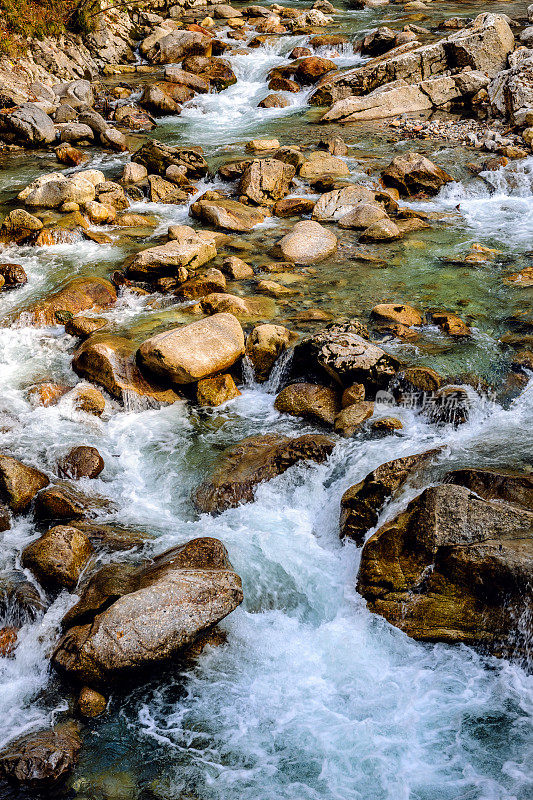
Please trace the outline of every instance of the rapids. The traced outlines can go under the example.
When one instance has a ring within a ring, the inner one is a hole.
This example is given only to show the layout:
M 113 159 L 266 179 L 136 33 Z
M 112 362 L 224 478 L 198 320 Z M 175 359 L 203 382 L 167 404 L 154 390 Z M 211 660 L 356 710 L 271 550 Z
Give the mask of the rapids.
M 443 444 L 435 475 L 460 466 L 531 468 L 533 448 L 533 379 L 518 399 L 506 404 L 470 389 L 473 411 L 465 425 L 436 427 L 410 408 L 394 410 L 404 423 L 403 431 L 381 440 L 362 434 L 339 442 L 325 465 L 299 465 L 259 488 L 254 502 L 213 517 L 195 514 L 189 496 L 222 448 L 250 434 L 276 431 L 297 434 L 315 429 L 274 410 L 274 399 L 286 362 L 279 362 L 268 384 L 258 385 L 248 365 L 241 397 L 212 411 L 190 409 L 182 402 L 155 411 L 131 402 L 123 410 L 112 400 L 102 420 L 78 413 L 66 403 L 37 408 L 27 399 L 27 387 L 46 380 L 75 384 L 70 362 L 76 341 L 60 328 L 32 328 L 20 321 L 0 328 L 0 449 L 54 475 L 58 458 L 77 444 L 97 446 L 107 466 L 99 479 L 80 481 L 82 490 L 110 496 L 116 508 L 105 520 L 148 530 L 158 538 L 145 552 L 156 553 L 200 535 L 222 539 L 244 584 L 245 603 L 222 624 L 229 636 L 226 646 L 206 649 L 196 666 L 185 673 L 173 670 L 134 691 L 127 699 L 112 698 L 112 713 L 85 733 L 84 751 L 72 783 L 72 796 L 80 800 L 151 798 L 209 800 L 527 800 L 533 796 L 533 674 L 524 665 L 482 656 L 469 648 L 419 644 L 368 611 L 354 587 L 361 550 L 351 543 L 341 544 L 337 531 L 341 493 L 383 462 Z M 405 344 L 403 352 L 439 368 L 494 374 L 504 369 L 495 344 L 516 297 L 497 288 L 492 264 L 464 277 L 441 266 L 441 286 L 435 275 L 435 258 L 478 242 L 501 248 L 507 257 L 518 261 L 533 244 L 533 158 L 482 176 L 486 181 L 460 180 L 444 189 L 425 209 L 459 211 L 455 228 L 419 236 L 428 249 L 396 252 L 398 274 L 387 268 L 357 275 L 347 261 L 319 269 L 314 296 L 334 311 L 366 308 L 385 292 L 406 300 L 429 296 L 435 305 L 456 290 L 469 295 L 480 317 L 473 344 L 456 353 L 423 354 Z M 239 82 L 220 94 L 200 95 L 186 105 L 180 117 L 163 119 L 153 135 L 166 141 L 201 143 L 213 165 L 254 135 L 277 135 L 287 144 L 323 134 L 307 125 L 307 91 L 291 96 L 288 109 L 259 110 L 256 103 L 267 94 L 266 74 L 285 59 L 287 44 L 230 57 Z M 68 694 L 47 664 L 60 618 L 76 598 L 64 592 L 37 621 L 25 624 L 14 659 L 0 659 L 0 747 L 14 736 L 59 718 L 69 707 Z M 110 245 L 84 244 L 4 249 L 1 260 L 24 264 L 29 284 L 16 292 L 0 295 L 0 312 L 5 320 L 29 302 L 42 297 L 76 274 L 109 274 L 135 246 L 121 240 Z M 154 315 L 174 321 L 180 314 L 153 296 L 138 298 L 126 292 L 106 315 L 114 329 L 138 338 Z M 19 566 L 20 550 L 37 535 L 30 517 L 17 517 L 11 530 L 2 535 L 0 570 Z M 0 192 L 5 197 L 50 166 L 44 157 L 28 158 L 0 175 Z M 158 217 L 154 238 L 171 223 L 187 221 L 187 208 L 137 202 L 132 208 Z M 346 11 L 342 19 L 360 32 L 372 28 L 375 13 Z M 123 157 L 95 154 L 90 165 L 115 175 Z M 417 493 L 409 488 L 381 514 L 379 524 L 396 513 Z M 344 67 L 361 59 L 346 47 L 334 60 Z M 366 152 L 377 143 L 371 134 L 359 142 L 357 133 L 347 135 Z M 333 280 L 340 270 L 345 283 L 339 290 Z M 253 235 L 269 237 L 270 222 Z M 200 182 L 199 193 L 213 185 Z

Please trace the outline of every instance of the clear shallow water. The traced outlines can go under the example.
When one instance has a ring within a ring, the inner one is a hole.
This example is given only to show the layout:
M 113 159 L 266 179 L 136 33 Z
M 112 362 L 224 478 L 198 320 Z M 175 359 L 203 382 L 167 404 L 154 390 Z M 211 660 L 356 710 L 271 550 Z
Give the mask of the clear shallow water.
M 467 424 L 457 429 L 433 427 L 422 417 L 402 408 L 403 431 L 384 440 L 361 436 L 340 442 L 326 465 L 299 466 L 258 489 L 255 502 L 213 518 L 196 514 L 188 499 L 223 447 L 250 434 L 274 431 L 297 434 L 314 429 L 275 412 L 275 386 L 261 388 L 248 379 L 240 399 L 208 413 L 179 404 L 156 411 L 122 411 L 110 400 L 103 420 L 77 413 L 64 400 L 53 408 L 33 408 L 26 398 L 27 387 L 44 380 L 75 382 L 69 363 L 76 342 L 60 328 L 38 329 L 23 327 L 0 329 L 0 448 L 54 475 L 58 459 L 76 444 L 93 444 L 101 453 L 107 467 L 97 480 L 81 482 L 83 490 L 109 496 L 117 507 L 108 520 L 148 529 L 159 538 L 146 552 L 158 552 L 197 536 L 210 535 L 222 539 L 244 583 L 245 603 L 222 624 L 228 633 L 227 645 L 206 650 L 195 667 L 183 674 L 174 669 L 123 699 L 114 698 L 108 718 L 84 731 L 85 750 L 71 784 L 78 800 L 147 797 L 179 799 L 184 792 L 198 800 L 528 800 L 533 795 L 531 717 L 533 710 L 533 678 L 518 665 L 481 657 L 470 649 L 418 644 L 367 611 L 354 589 L 360 551 L 338 540 L 339 501 L 343 491 L 382 462 L 445 443 L 440 470 L 469 465 L 526 467 L 531 464 L 533 384 L 507 409 L 473 395 L 475 411 Z M 335 314 L 362 315 L 384 296 L 431 305 L 469 299 L 477 326 L 474 342 L 457 349 L 432 332 L 442 352 L 427 355 L 417 346 L 394 345 L 401 353 L 448 370 L 503 371 L 504 356 L 496 340 L 512 310 L 525 306 L 530 295 L 503 287 L 500 277 L 532 246 L 530 161 L 485 176 L 492 184 L 469 180 L 456 164 L 458 182 L 445 189 L 426 209 L 449 211 L 461 206 L 453 227 L 434 228 L 379 252 L 389 262 L 384 270 L 358 265 L 348 259 L 358 248 L 352 234 L 345 233 L 338 257 L 317 267 L 292 309 L 320 305 Z M 283 143 L 314 141 L 327 131 L 306 124 L 305 94 L 278 117 L 255 108 L 266 91 L 265 73 L 283 59 L 283 48 L 232 59 L 241 81 L 225 93 L 210 95 L 176 119 L 166 119 L 155 137 L 203 143 L 212 165 L 225 154 L 243 153 L 239 143 L 259 134 L 280 134 Z M 0 659 L 0 746 L 14 735 L 61 718 L 73 699 L 46 666 L 60 618 L 75 598 L 63 592 L 39 623 L 25 625 L 14 660 Z M 121 239 L 115 247 L 89 244 L 2 252 L 2 259 L 24 264 L 31 281 L 21 292 L 0 295 L 1 313 L 7 315 L 78 274 L 106 274 L 121 263 L 129 248 Z M 154 315 L 178 313 L 153 298 L 125 296 L 106 314 L 112 326 L 137 338 Z M 467 252 L 474 241 L 501 248 L 509 262 L 457 269 L 446 266 L 441 259 Z M 18 518 L 12 530 L 2 535 L 0 568 L 11 567 L 36 532 L 30 519 Z M 395 147 L 410 149 L 412 142 L 392 146 L 370 130 L 363 134 L 341 130 L 348 142 L 388 160 Z M 51 166 L 45 158 L 0 176 L 0 184 L 8 193 Z M 161 233 L 170 222 L 187 221 L 187 209 L 140 204 L 133 209 L 157 214 Z M 250 238 L 255 247 L 247 260 L 261 259 L 279 233 L 266 227 Z M 381 515 L 380 523 L 397 512 L 415 493 L 409 489 Z M 454 160 L 454 150 L 443 150 L 434 159 L 446 166 Z M 353 18 L 370 27 L 376 16 L 366 13 Z M 99 161 L 111 175 L 121 160 Z M 277 316 L 290 315 L 291 307 L 279 306 Z

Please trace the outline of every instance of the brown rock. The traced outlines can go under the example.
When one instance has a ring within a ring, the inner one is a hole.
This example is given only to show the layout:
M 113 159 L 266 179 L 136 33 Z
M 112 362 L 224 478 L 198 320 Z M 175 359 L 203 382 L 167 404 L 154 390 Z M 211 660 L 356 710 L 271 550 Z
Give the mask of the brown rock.
M 273 91 L 284 91 L 288 92 L 295 93 L 299 92 L 301 88 L 299 84 L 295 81 L 285 77 L 274 75 L 270 80 L 268 84 L 268 88 Z
M 244 280 L 254 277 L 254 271 L 247 263 L 238 257 L 233 256 L 225 259 L 222 265 L 222 271 L 234 280 Z
M 259 108 L 284 108 L 289 106 L 290 104 L 289 100 L 281 94 L 270 94 L 257 104 Z
M 347 490 L 341 500 L 340 532 L 341 538 L 348 537 L 352 539 L 359 545 L 363 544 L 366 534 L 377 522 L 381 511 L 387 501 L 398 493 L 403 486 L 426 467 L 439 451 L 437 448 L 420 454 L 405 456 L 383 464 L 371 472 L 361 481 Z
M 292 230 L 278 242 L 278 246 L 284 259 L 293 263 L 308 264 L 319 262 L 331 256 L 337 250 L 337 237 L 329 230 L 318 223 L 310 220 L 305 220 L 295 224 Z
M 251 207 L 237 201 L 221 197 L 217 199 L 200 199 L 191 205 L 190 212 L 192 216 L 220 229 L 233 232 L 249 232 L 257 225 L 264 221 L 265 217 L 264 213 L 256 208 Z
M 226 374 L 216 376 L 204 379 L 199 381 L 197 387 L 197 400 L 199 405 L 215 407 L 220 405 L 241 395 L 241 393 L 237 388 L 231 375 Z
M 197 55 L 193 55 L 185 59 L 182 64 L 183 69 L 203 78 L 215 91 L 219 92 L 224 90 L 237 82 L 237 78 L 231 66 L 230 62 L 222 58 Z
M 374 414 L 374 402 L 361 401 L 353 404 L 342 409 L 337 415 L 334 422 L 334 429 L 343 436 L 348 438 L 354 435 L 357 429 L 368 419 Z
M 419 192 L 424 192 L 428 194 L 436 194 L 443 185 L 453 180 L 447 173 L 424 156 L 417 153 L 408 153 L 408 154 L 396 156 L 386 169 L 381 172 L 385 186 L 391 186 L 398 189 L 400 193 L 410 196 Z
M 28 466 L 7 455 L 0 455 L 0 495 L 13 511 L 18 512 L 26 510 L 38 492 L 49 484 L 49 479 L 43 472 Z
M 107 700 L 102 694 L 95 690 L 88 687 L 83 687 L 78 698 L 78 710 L 82 716 L 91 719 L 101 716 L 107 710 Z
M 141 345 L 137 354 L 137 358 L 143 369 L 160 376 L 174 383 L 183 384 L 194 382 L 224 370 L 233 365 L 244 353 L 244 337 L 241 325 L 232 314 L 220 313 L 205 319 L 153 336 Z
M 316 201 L 309 198 L 286 198 L 276 202 L 273 208 L 273 213 L 277 216 L 282 218 L 294 216 L 306 216 L 311 214 L 316 204 Z
M 0 658 L 8 658 L 13 657 L 16 647 L 18 639 L 18 629 L 15 627 L 9 626 L 0 627 Z
M 370 425 L 372 429 L 379 432 L 390 433 L 394 431 L 403 429 L 403 423 L 398 419 L 394 417 L 384 417 L 377 420 Z
M 106 498 L 94 495 L 86 495 L 67 481 L 63 481 L 41 491 L 36 499 L 35 508 L 36 517 L 40 520 L 65 520 L 82 519 L 86 517 L 93 517 L 104 511 L 108 511 L 112 505 Z
M 295 78 L 303 85 L 310 85 L 315 83 L 321 77 L 327 73 L 336 69 L 335 63 L 327 59 L 313 56 L 302 59 L 296 66 L 295 71 Z
M 292 180 L 296 171 L 293 166 L 273 158 L 267 159 L 255 159 L 245 169 L 239 185 L 239 193 L 258 205 L 274 205 L 276 201 L 288 194 Z
M 363 384 L 359 383 L 355 383 L 344 390 L 342 394 L 341 403 L 341 408 L 343 409 L 365 400 L 365 388 Z
M 215 268 L 209 268 L 203 273 L 190 278 L 181 284 L 175 293 L 178 298 L 190 300 L 200 298 L 214 292 L 223 292 L 226 287 L 226 280 L 221 271 Z
M 255 327 L 247 337 L 246 346 L 246 354 L 253 366 L 256 380 L 261 383 L 267 380 L 273 367 L 279 356 L 297 340 L 298 336 L 281 325 L 263 324 Z
M 79 385 L 69 392 L 68 396 L 77 410 L 92 414 L 96 416 L 101 416 L 105 409 L 105 399 L 100 391 L 93 387 Z
M 74 527 L 61 525 L 53 528 L 26 547 L 23 551 L 21 560 L 24 567 L 31 570 L 43 585 L 56 590 L 60 588 L 74 589 L 84 568 L 92 555 L 93 549 L 87 536 Z
M 102 334 L 95 334 L 85 341 L 75 352 L 72 363 L 73 370 L 80 376 L 105 388 L 112 396 L 126 405 L 138 405 L 138 407 L 149 407 L 172 403 L 180 398 L 173 390 L 142 374 L 135 362 L 135 344 L 127 338 Z M 101 408 L 101 400 L 94 395 L 88 398 L 85 390 L 80 401 L 84 410 L 93 409 L 88 413 L 94 413 Z
M 371 242 L 390 241 L 400 238 L 401 234 L 399 227 L 393 221 L 388 218 L 383 218 L 372 224 L 364 230 L 360 237 L 360 242 Z
M 208 166 L 202 155 L 201 148 L 181 148 L 168 146 L 154 139 L 150 139 L 132 155 L 132 161 L 145 166 L 149 174 L 165 175 L 167 169 L 170 165 L 185 166 L 188 176 L 192 178 L 201 178 L 207 174 Z
M 0 264 L 0 275 L 4 280 L 4 290 L 14 288 L 26 284 L 28 280 L 25 270 L 21 265 L 15 264 Z
M 58 463 L 58 474 L 63 478 L 67 478 L 78 479 L 84 477 L 91 478 L 95 478 L 101 473 L 104 468 L 104 462 L 100 454 L 96 448 L 83 445 L 74 448 Z
M 49 383 L 43 383 L 32 387 L 28 390 L 27 397 L 33 405 L 47 407 L 51 405 L 55 405 L 59 400 L 69 389 L 69 387 L 57 384 Z
M 442 331 L 450 336 L 457 337 L 462 337 L 471 335 L 471 329 L 461 320 L 459 316 L 450 312 L 440 311 L 430 311 L 428 316 L 432 322 L 440 327 Z
M 476 645 L 496 655 L 524 655 L 527 649 L 527 632 L 519 626 L 525 610 L 525 600 L 533 569 L 533 515 L 531 511 L 506 502 L 485 500 L 464 487 L 450 484 L 428 488 L 394 519 L 380 528 L 368 541 L 363 550 L 357 588 L 367 600 L 370 610 L 380 614 L 409 635 L 420 640 Z
M 430 393 L 438 390 L 441 386 L 443 381 L 442 377 L 431 368 L 418 366 L 408 368 L 401 373 L 401 379 L 417 389 L 421 391 Z
M 288 468 L 302 460 L 311 460 L 320 463 L 330 455 L 335 444 L 325 436 L 315 435 L 305 435 L 298 438 L 292 438 L 275 434 L 269 434 L 262 436 L 250 436 L 224 452 L 213 473 L 194 493 L 193 499 L 198 509 L 203 512 L 218 513 L 241 504 L 253 501 L 255 489 L 258 484 L 285 472 Z
M 24 735 L 8 743 L 0 753 L 0 776 L 19 786 L 40 790 L 56 785 L 66 778 L 73 768 L 78 759 L 81 743 L 78 732 L 69 724 Z
M 307 419 L 316 423 L 332 426 L 340 409 L 340 404 L 338 392 L 329 387 L 306 383 L 288 385 L 277 396 L 274 406 L 278 411 Z
M 371 321 L 379 324 L 396 323 L 408 326 L 420 326 L 423 320 L 421 314 L 413 307 L 406 304 L 380 304 L 371 309 L 370 316 Z
M 117 298 L 115 289 L 110 282 L 102 278 L 94 277 L 90 278 L 76 278 L 70 281 L 65 287 L 54 294 L 48 299 L 29 309 L 29 313 L 34 323 L 42 325 L 52 325 L 63 324 L 73 316 L 83 311 L 103 309 L 115 303 Z
M 68 320 L 65 324 L 65 332 L 70 335 L 82 338 L 86 338 L 92 334 L 104 328 L 108 323 L 105 318 L 97 317 L 91 317 L 80 315 L 78 315 Z

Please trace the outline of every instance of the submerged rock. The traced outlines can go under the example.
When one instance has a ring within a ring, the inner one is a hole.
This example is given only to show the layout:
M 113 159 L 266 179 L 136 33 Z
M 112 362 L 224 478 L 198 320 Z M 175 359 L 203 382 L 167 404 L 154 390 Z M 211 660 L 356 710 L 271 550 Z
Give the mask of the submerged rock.
M 218 540 L 205 537 L 197 539 L 161 554 L 148 566 L 137 569 L 123 565 L 108 565 L 92 578 L 78 604 L 72 608 L 64 622 L 71 627 L 59 642 L 52 658 L 54 666 L 72 678 L 90 686 L 106 685 L 178 658 L 201 634 L 215 625 L 239 605 L 243 598 L 240 578 L 233 569 L 224 546 Z
M 255 489 L 259 483 L 269 480 L 285 471 L 290 467 L 302 460 L 310 460 L 320 463 L 330 455 L 334 447 L 333 441 L 322 435 L 306 435 L 296 438 L 292 438 L 276 434 L 267 434 L 247 438 L 225 451 L 213 473 L 195 492 L 193 498 L 195 504 L 201 512 L 219 513 L 229 508 L 253 501 Z
M 77 730 L 72 724 L 65 724 L 49 729 L 26 734 L 8 743 L 0 753 L 0 776 L 12 783 L 22 787 L 39 790 L 45 790 L 61 782 L 69 775 L 77 761 L 82 744 Z
M 409 504 L 407 509 L 377 531 L 364 546 L 358 580 L 358 590 L 367 599 L 369 608 L 416 639 L 476 645 L 496 655 L 525 655 L 528 647 L 526 629 L 521 629 L 520 620 L 528 611 L 528 591 L 533 575 L 533 511 L 508 502 L 483 499 L 465 487 L 448 484 L 429 488 Z

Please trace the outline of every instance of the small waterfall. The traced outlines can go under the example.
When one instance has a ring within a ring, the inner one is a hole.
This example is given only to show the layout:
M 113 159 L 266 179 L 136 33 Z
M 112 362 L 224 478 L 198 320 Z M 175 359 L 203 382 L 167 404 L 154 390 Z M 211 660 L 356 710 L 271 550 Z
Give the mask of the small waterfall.
M 283 382 L 289 373 L 294 354 L 294 349 L 290 348 L 282 352 L 276 361 L 272 369 L 268 379 L 264 385 L 266 391 L 270 394 L 276 394 L 280 389 Z

